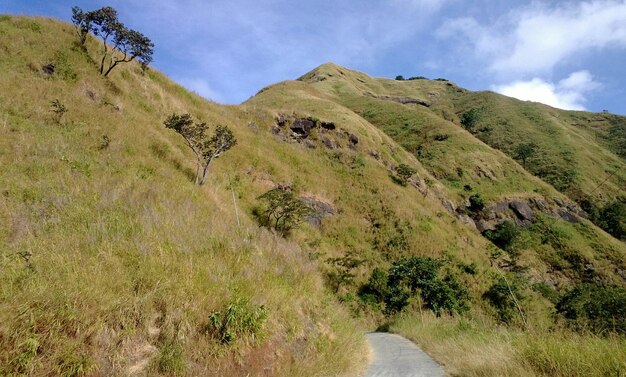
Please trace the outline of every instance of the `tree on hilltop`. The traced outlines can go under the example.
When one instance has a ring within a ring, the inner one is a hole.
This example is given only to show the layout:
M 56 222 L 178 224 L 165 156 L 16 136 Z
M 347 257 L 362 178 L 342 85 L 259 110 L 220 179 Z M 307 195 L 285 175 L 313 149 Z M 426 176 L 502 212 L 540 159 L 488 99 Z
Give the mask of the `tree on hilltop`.
M 104 7 L 97 10 L 84 12 L 80 7 L 76 6 L 72 8 L 72 21 L 76 28 L 79 38 L 80 45 L 84 47 L 88 33 L 91 32 L 102 40 L 103 46 L 102 51 L 102 55 L 99 72 L 106 77 L 118 64 L 130 62 L 137 59 L 143 66 L 147 66 L 152 60 L 153 50 L 154 45 L 151 40 L 139 32 L 125 27 L 118 19 L 117 11 L 111 7 Z

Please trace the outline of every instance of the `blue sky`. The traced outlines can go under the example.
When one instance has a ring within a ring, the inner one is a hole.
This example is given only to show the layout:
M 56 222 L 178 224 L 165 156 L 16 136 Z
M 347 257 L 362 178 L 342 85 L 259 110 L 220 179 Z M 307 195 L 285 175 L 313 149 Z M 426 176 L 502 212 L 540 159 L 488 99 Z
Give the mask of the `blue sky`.
M 109 4 L 117 9 L 121 21 L 151 38 L 156 45 L 154 66 L 185 86 L 212 100 L 224 103 L 240 103 L 271 83 L 296 78 L 328 60 L 375 76 L 394 77 L 399 74 L 410 76 L 443 77 L 471 90 L 493 90 L 518 98 L 546 103 L 556 107 L 626 114 L 626 0 L 553 1 L 417 0 L 227 0 L 116 0 L 102 1 L 0 0 L 0 13 L 42 15 L 69 20 L 73 4 L 89 11 Z

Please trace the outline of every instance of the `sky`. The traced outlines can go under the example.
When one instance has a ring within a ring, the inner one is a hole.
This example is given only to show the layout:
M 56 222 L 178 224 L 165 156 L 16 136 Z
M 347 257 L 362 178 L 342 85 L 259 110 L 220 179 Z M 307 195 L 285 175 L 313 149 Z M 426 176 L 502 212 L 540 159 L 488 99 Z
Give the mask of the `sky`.
M 130 28 L 140 31 L 155 43 L 154 66 L 177 82 L 207 98 L 222 103 L 242 103 L 266 86 L 284 80 L 295 79 L 325 62 L 331 62 L 378 77 L 419 76 L 448 79 L 469 90 L 490 90 L 521 99 L 541 102 L 562 109 L 602 111 L 626 115 L 626 0 L 555 1 L 495 0 L 208 0 L 73 0 L 0 0 L 0 13 L 48 16 L 70 21 L 72 6 L 77 5 L 88 11 L 109 5 L 118 10 L 119 19 Z

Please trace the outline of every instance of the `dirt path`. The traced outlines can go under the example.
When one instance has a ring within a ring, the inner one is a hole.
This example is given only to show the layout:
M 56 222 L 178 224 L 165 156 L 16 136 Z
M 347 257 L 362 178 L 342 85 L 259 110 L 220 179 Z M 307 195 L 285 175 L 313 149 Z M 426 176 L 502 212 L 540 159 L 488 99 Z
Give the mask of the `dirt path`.
M 368 333 L 367 337 L 372 353 L 372 359 L 364 377 L 435 377 L 444 376 L 444 371 L 439 365 L 412 342 L 398 335 L 386 333 Z

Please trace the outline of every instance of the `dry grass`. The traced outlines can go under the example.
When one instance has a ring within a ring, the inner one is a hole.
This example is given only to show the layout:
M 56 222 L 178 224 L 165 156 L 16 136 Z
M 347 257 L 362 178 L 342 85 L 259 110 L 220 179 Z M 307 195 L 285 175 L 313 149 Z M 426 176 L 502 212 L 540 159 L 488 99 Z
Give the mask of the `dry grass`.
M 406 316 L 401 318 L 391 327 L 391 331 L 396 332 L 415 341 L 434 358 L 443 365 L 448 374 L 454 376 L 619 376 L 626 373 L 626 340 L 622 337 L 601 337 L 590 334 L 579 334 L 560 329 L 539 329 L 523 331 L 496 325 L 490 320 L 479 316 L 473 319 L 437 318 L 431 315 L 415 316 Z

